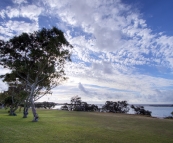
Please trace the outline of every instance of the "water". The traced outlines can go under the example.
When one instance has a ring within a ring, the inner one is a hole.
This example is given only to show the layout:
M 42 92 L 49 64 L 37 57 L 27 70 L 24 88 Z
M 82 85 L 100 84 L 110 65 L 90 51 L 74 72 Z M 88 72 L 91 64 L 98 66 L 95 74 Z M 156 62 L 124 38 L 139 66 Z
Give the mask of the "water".
M 162 107 L 148 106 L 144 106 L 144 109 L 151 111 L 152 112 L 151 116 L 152 114 L 152 117 L 157 117 L 161 118 L 169 116 L 171 116 L 171 112 L 173 112 L 173 107 Z
M 164 107 L 156 106 L 142 105 L 144 108 L 144 109 L 152 112 L 151 115 L 153 117 L 164 118 L 165 117 L 172 116 L 171 113 L 172 111 L 173 113 L 173 107 Z M 134 110 L 130 108 L 129 112 L 127 113 L 129 114 L 133 114 L 136 112 L 132 111 Z
M 63 105 L 57 105 L 52 109 L 61 109 L 61 106 Z

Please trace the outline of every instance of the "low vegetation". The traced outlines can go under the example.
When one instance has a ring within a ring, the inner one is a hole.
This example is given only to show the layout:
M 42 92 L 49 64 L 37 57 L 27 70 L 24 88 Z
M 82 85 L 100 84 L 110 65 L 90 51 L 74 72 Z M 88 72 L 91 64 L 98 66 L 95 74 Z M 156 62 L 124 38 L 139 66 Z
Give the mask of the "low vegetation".
M 169 143 L 173 142 L 173 137 L 172 139 L 173 131 L 173 120 L 167 120 L 148 117 L 143 116 L 139 115 L 132 115 L 117 113 L 110 113 L 88 112 L 84 112 L 52 110 L 38 109 L 39 117 L 39 122 L 35 123 L 31 122 L 32 117 L 32 113 L 30 109 L 29 110 L 28 118 L 22 118 L 22 113 L 17 111 L 17 116 L 7 116 L 7 110 L 0 109 L 0 143 L 32 143 L 47 143 L 45 142 L 54 143 L 56 142 L 61 143 L 110 143 L 162 143 L 164 142 Z
M 144 115 L 151 116 L 151 114 L 152 112 L 144 109 L 144 106 L 137 106 L 131 105 L 131 108 L 135 111 L 135 115 L 136 114 Z

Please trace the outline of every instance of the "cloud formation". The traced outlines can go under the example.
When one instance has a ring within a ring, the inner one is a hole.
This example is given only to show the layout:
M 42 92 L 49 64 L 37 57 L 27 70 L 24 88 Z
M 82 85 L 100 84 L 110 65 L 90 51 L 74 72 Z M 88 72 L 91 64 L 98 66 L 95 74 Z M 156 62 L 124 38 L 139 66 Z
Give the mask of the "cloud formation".
M 18 35 L 23 32 L 32 32 L 44 27 L 49 28 L 52 26 L 57 26 L 63 30 L 67 39 L 74 47 L 72 57 L 72 63 L 67 63 L 66 68 L 66 72 L 69 79 L 65 87 L 69 90 L 60 89 L 57 87 L 53 93 L 61 98 L 63 97 L 63 93 L 69 96 L 79 94 L 89 101 L 92 96 L 95 101 L 115 100 L 118 99 L 127 100 L 130 102 L 173 102 L 172 95 L 171 96 L 173 83 L 172 77 L 173 69 L 173 35 L 169 36 L 163 33 L 163 31 L 155 32 L 147 25 L 147 22 L 137 8 L 131 5 L 127 5 L 120 0 L 89 0 L 85 1 L 79 0 L 48 0 L 41 0 L 32 2 L 25 0 L 12 0 L 12 4 L 0 9 L 0 39 L 6 40 L 15 35 Z
M 78 87 L 79 89 L 86 94 L 88 94 L 88 92 L 80 82 L 78 85 Z

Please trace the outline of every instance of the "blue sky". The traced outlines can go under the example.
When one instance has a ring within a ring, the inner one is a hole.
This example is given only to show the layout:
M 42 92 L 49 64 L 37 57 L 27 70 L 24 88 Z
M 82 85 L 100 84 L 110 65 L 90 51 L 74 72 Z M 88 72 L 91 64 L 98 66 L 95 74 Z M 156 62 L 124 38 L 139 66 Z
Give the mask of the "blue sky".
M 126 100 L 130 103 L 173 103 L 173 14 L 173 4 L 172 0 L 108 0 L 51 0 L 7 0 L 0 2 L 0 39 L 7 40 L 15 35 L 19 35 L 23 32 L 32 32 L 40 29 L 44 27 L 49 28 L 55 26 L 62 30 L 68 40 L 74 47 L 72 57 L 72 62 L 66 64 L 66 72 L 69 80 L 64 83 L 53 90 L 53 95 L 42 97 L 42 101 L 48 100 L 58 102 L 69 102 L 72 96 L 79 95 L 83 101 L 90 103 L 104 103 L 108 100 L 115 101 L 122 100 Z M 0 81 L 0 86 L 2 90 L 6 89 L 6 85 Z M 8 72 L 8 69 L 1 69 L 0 74 Z

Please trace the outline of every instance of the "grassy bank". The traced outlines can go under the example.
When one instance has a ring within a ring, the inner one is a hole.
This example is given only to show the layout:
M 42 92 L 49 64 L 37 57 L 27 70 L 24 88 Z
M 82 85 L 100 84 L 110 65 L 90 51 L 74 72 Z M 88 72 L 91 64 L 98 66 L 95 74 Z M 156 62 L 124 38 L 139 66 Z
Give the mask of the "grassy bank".
M 22 119 L 22 113 L 18 113 L 18 116 L 12 117 L 7 115 L 7 111 L 3 109 L 0 109 L 0 143 L 74 143 L 109 143 L 164 143 L 173 143 L 173 120 L 160 119 L 133 115 L 117 114 L 105 113 L 83 112 L 73 112 L 53 110 L 37 110 L 40 118 L 39 122 L 35 123 L 31 122 L 32 118 L 31 110 L 29 113 L 29 117 L 26 119 Z

